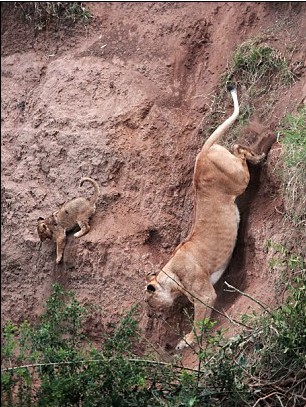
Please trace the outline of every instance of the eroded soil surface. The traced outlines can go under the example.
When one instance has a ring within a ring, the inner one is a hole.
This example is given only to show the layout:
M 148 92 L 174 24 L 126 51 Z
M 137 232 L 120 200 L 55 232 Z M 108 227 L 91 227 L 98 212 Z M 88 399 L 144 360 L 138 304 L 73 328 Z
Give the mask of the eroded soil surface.
M 259 111 L 266 99 L 271 105 L 268 115 L 253 113 L 257 120 L 241 134 L 241 141 L 248 138 L 270 151 L 263 166 L 251 168 L 251 180 L 248 190 L 239 200 L 242 222 L 233 259 L 223 279 L 217 286 L 218 298 L 216 307 L 234 320 L 259 307 L 246 296 L 225 292 L 224 280 L 269 305 L 281 300 L 282 289 L 277 283 L 278 275 L 268 267 L 273 252 L 266 250 L 266 240 L 281 241 L 285 233 L 290 242 L 290 237 L 282 219 L 282 201 L 276 168 L 282 150 L 277 141 L 277 129 L 282 118 L 287 112 L 294 112 L 305 96 L 306 58 L 305 54 L 306 8 L 304 2 L 276 3 L 204 2 L 114 3 L 86 3 L 94 17 L 90 25 L 56 30 L 49 26 L 46 31 L 35 33 L 31 26 L 23 22 L 12 8 L 3 7 L 1 24 L 2 168 L 2 321 L 35 320 L 54 283 L 59 282 L 67 289 L 74 291 L 82 304 L 95 304 L 88 326 L 88 336 L 97 341 L 116 324 L 132 305 L 139 304 L 139 320 L 145 339 L 138 349 L 143 352 L 152 344 L 166 360 L 181 334 L 190 327 L 182 307 L 189 304 L 177 304 L 166 321 L 148 320 L 144 306 L 145 275 L 152 271 L 159 271 L 176 247 L 187 235 L 192 223 L 193 203 L 192 177 L 195 159 L 204 141 L 199 131 L 205 124 L 203 116 L 209 114 L 218 83 L 236 47 L 248 39 L 267 33 L 267 43 L 284 53 L 299 70 L 299 75 L 292 87 L 283 87 L 273 94 L 273 103 L 267 94 L 257 104 Z M 78 240 L 69 234 L 62 264 L 55 265 L 55 245 L 51 242 L 40 243 L 36 230 L 36 218 L 50 214 L 62 203 L 80 194 L 91 195 L 90 186 L 78 189 L 81 176 L 92 176 L 101 186 L 102 194 L 88 234 Z M 215 313 L 219 327 L 228 328 L 230 335 L 236 328 L 228 319 Z M 221 123 L 231 111 L 231 101 L 228 97 L 227 111 L 219 114 Z M 187 364 L 193 364 L 193 355 L 187 349 L 183 355 Z

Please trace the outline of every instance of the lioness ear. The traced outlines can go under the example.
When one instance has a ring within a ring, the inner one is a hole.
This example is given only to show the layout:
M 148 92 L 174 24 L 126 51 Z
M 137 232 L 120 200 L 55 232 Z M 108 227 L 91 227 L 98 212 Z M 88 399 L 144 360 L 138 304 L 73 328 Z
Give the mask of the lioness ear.
M 155 278 L 157 274 L 154 272 L 146 274 L 146 281 L 148 282 L 152 281 L 153 278 L 154 280 L 154 276 Z
M 147 291 L 151 292 L 155 292 L 156 290 L 155 286 L 152 284 L 148 284 L 147 287 Z
M 44 220 L 44 218 L 42 217 L 40 217 L 36 220 L 39 221 Z

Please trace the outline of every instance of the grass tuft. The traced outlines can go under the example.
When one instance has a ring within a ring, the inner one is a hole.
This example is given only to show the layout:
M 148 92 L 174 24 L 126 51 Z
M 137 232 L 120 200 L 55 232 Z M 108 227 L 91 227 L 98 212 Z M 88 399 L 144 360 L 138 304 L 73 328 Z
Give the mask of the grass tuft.
M 233 80 L 239 84 L 243 85 L 256 94 L 258 92 L 263 93 L 269 89 L 276 82 L 286 85 L 290 85 L 294 80 L 294 75 L 286 59 L 281 53 L 281 52 L 265 44 L 260 44 L 261 39 L 254 39 L 240 45 L 234 53 L 229 70 L 224 77 L 224 81 Z
M 15 7 L 20 10 L 24 19 L 31 24 L 33 24 L 36 31 L 40 31 L 46 29 L 51 23 L 66 25 L 71 25 L 80 22 L 87 24 L 91 17 L 91 15 L 82 2 L 15 2 Z
M 256 38 L 243 43 L 236 49 L 230 62 L 226 70 L 221 77 L 220 83 L 212 99 L 208 110 L 202 121 L 205 126 L 199 131 L 205 140 L 218 126 L 226 114 L 227 110 L 226 106 L 230 100 L 227 94 L 226 87 L 227 83 L 234 83 L 238 90 L 240 106 L 240 113 L 237 122 L 231 131 L 224 141 L 228 148 L 237 138 L 243 126 L 248 123 L 254 112 L 260 117 L 267 117 L 267 113 L 271 111 L 275 102 L 274 93 L 282 86 L 289 86 L 294 82 L 295 76 L 285 56 L 279 51 L 262 42 L 262 38 Z
M 301 225 L 305 225 L 306 217 L 306 181 L 305 177 L 306 169 L 306 106 L 304 106 L 294 115 L 289 114 L 285 119 L 284 128 L 281 132 L 280 141 L 282 145 L 282 181 L 285 199 L 285 206 L 286 212 L 296 226 Z

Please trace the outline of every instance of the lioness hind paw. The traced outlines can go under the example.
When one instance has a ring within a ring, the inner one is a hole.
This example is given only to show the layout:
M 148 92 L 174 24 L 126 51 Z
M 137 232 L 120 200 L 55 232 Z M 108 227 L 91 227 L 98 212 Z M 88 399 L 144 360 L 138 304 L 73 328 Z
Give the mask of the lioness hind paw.
M 247 158 L 247 160 L 253 162 L 254 164 L 258 164 L 262 162 L 266 156 L 266 154 L 264 153 L 257 155 L 256 156 L 251 158 Z
M 259 155 L 259 160 L 261 161 L 266 157 L 266 153 L 261 153 L 263 154 Z

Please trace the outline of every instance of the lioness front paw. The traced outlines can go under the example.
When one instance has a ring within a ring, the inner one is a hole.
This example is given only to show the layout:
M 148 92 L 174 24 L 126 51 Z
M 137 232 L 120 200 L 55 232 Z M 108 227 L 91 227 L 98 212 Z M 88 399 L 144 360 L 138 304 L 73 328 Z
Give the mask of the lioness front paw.
M 181 350 L 187 347 L 192 345 L 194 341 L 194 334 L 192 333 L 188 333 L 190 334 L 185 335 L 183 339 L 177 344 L 176 349 L 177 350 Z

